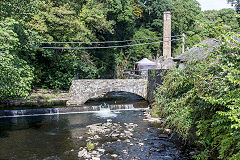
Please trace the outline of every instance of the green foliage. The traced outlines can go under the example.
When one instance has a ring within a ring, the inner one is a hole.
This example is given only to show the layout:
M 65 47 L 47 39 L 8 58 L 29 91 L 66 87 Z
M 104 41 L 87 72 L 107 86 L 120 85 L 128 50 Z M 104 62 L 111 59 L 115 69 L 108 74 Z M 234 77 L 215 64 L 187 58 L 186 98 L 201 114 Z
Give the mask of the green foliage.
M 86 145 L 88 150 L 92 150 L 96 147 L 95 146 L 93 142 L 88 142 L 87 145 Z
M 199 12 L 199 7 L 197 2 L 195 6 L 194 12 L 188 11 L 183 12 L 184 11 L 180 9 L 179 13 L 177 14 L 177 20 L 175 20 L 175 18 L 173 23 L 177 22 L 175 23 L 180 25 L 176 27 L 180 27 L 184 29 L 177 29 L 181 31 L 179 34 L 185 33 L 186 35 L 186 49 L 190 48 L 204 40 L 217 37 L 221 34 L 223 34 L 222 30 L 228 31 L 237 32 L 236 33 L 240 31 L 239 28 L 239 24 L 236 12 L 232 9 L 212 10 L 208 10 L 203 12 Z M 181 54 L 181 44 L 179 43 L 174 47 L 173 51 L 174 49 L 173 55 L 177 55 Z M 190 12 L 186 15 L 193 15 L 188 18 L 184 16 L 185 12 Z M 181 17 L 185 18 L 187 20 L 181 20 Z M 191 25 L 187 24 L 188 21 Z M 195 17 L 192 20 L 191 17 Z M 173 28 L 175 28 L 174 24 L 173 24 Z M 187 9 L 189 7 L 186 7 L 186 11 Z M 182 16 L 179 15 L 181 15 L 180 13 L 182 13 Z
M 163 22 L 163 12 L 166 11 L 170 11 L 172 8 L 172 1 L 168 0 L 152 0 L 150 1 L 143 1 L 145 2 L 140 1 L 138 2 L 141 9 L 143 9 L 143 14 L 142 19 L 139 20 L 140 23 L 142 27 L 147 28 L 148 28 L 151 30 L 157 31 L 158 33 L 162 34 Z
M 133 12 L 136 18 L 142 18 L 143 9 L 142 11 L 141 7 L 140 9 L 136 3 L 131 3 L 131 4 L 133 8 Z
M 134 63 L 135 62 L 145 57 L 151 59 L 155 58 L 153 56 L 154 54 L 152 53 L 158 53 L 159 43 L 157 44 L 143 45 L 129 48 L 126 52 L 126 53 L 129 58 L 130 65 L 132 66 Z M 152 38 L 156 38 L 157 36 L 156 32 L 153 32 L 147 29 L 141 28 L 137 31 L 136 31 L 133 37 L 133 39 L 143 39 Z M 141 41 L 137 41 L 130 43 L 132 44 L 145 43 L 149 43 L 157 41 L 155 40 L 150 40 L 144 41 L 144 42 L 140 40 Z M 158 39 L 157 39 L 158 41 L 160 40 Z
M 200 29 L 200 35 L 205 38 L 206 37 L 212 38 L 216 37 L 216 33 L 210 30 L 215 27 L 215 28 L 220 27 L 226 30 L 234 32 L 239 32 L 239 24 L 235 15 L 235 11 L 232 9 L 221 9 L 223 10 L 215 11 L 217 10 L 212 10 L 206 11 L 201 15 L 200 16 L 198 20 L 198 24 Z
M 235 9 L 238 14 L 240 13 L 240 0 L 227 0 L 228 2 L 229 3 L 233 6 L 235 6 Z
M 197 35 L 196 28 L 197 22 L 197 18 L 201 12 L 200 4 L 195 0 L 174 0 L 173 2 L 172 15 L 172 35 L 181 35 L 184 33 L 185 33 L 187 37 L 186 44 L 185 46 L 191 48 L 193 45 L 198 43 L 201 39 L 199 35 Z M 173 43 L 172 48 L 174 57 L 175 56 L 181 54 L 181 45 L 182 41 L 175 41 L 171 42 Z
M 62 1 L 42 0 L 31 0 L 21 1 L 10 0 L 6 2 L 0 2 L 2 10 L 0 11 L 1 19 L 12 17 L 18 24 L 14 25 L 14 31 L 10 32 L 7 30 L 1 30 L 2 34 L 13 34 L 9 40 L 9 46 L 3 45 L 0 46 L 6 48 L 11 46 L 12 52 L 15 52 L 19 58 L 25 61 L 31 66 L 35 68 L 34 72 L 35 76 L 34 81 L 34 86 L 58 89 L 68 89 L 73 77 L 84 78 L 91 78 L 112 77 L 116 65 L 115 58 L 118 52 L 117 50 L 109 49 L 107 52 L 102 50 L 93 50 L 89 51 L 85 50 L 54 50 L 34 49 L 33 46 L 77 47 L 98 46 L 97 44 L 41 44 L 45 41 L 51 42 L 56 41 L 68 42 L 77 41 L 89 42 L 94 41 L 119 40 L 130 39 L 134 32 L 134 20 L 141 17 L 141 9 L 132 1 L 111 0 L 105 1 L 96 0 L 90 1 L 66 0 Z M 13 38 L 17 38 L 16 43 Z M 14 41 L 14 46 L 10 42 Z
M 20 24 L 16 21 L 12 19 L 6 19 L 0 22 L 0 77 L 0 100 L 15 99 L 13 98 L 27 97 L 29 94 L 30 89 L 31 91 L 31 86 L 33 79 L 33 68 L 32 68 L 23 60 L 18 57 L 20 50 L 16 50 L 15 48 L 17 48 L 21 44 L 19 38 L 18 40 L 18 35 L 15 31 L 15 27 L 19 25 Z
M 159 46 L 159 43 L 155 43 L 155 44 L 146 45 L 142 45 L 133 47 L 129 47 L 124 53 L 123 51 L 118 54 L 116 59 L 117 63 L 118 64 L 116 70 L 117 68 L 118 75 L 121 77 L 123 71 L 127 68 L 133 68 L 131 67 L 135 64 L 134 63 L 141 59 L 147 57 L 145 58 L 153 59 L 155 54 L 157 54 Z M 156 32 L 153 32 L 148 29 L 142 28 L 140 28 L 140 29 L 136 31 L 133 37 L 133 39 L 139 39 L 156 38 L 157 36 Z M 147 40 L 143 41 L 141 40 L 135 41 L 131 43 L 132 45 L 142 43 L 148 43 L 155 42 L 156 40 L 156 39 L 152 40 Z M 160 41 L 158 38 L 157 40 Z
M 78 42 L 105 41 L 118 41 L 131 39 L 152 38 L 162 36 L 163 26 L 163 11 L 172 11 L 172 35 L 187 34 L 186 47 L 191 47 L 205 39 L 213 37 L 223 28 L 236 32 L 240 31 L 237 21 L 237 14 L 232 10 L 228 10 L 201 12 L 199 5 L 196 0 L 155 0 L 149 1 L 131 0 L 127 1 L 119 0 L 80 0 L 63 0 L 59 1 L 49 0 L 9 0 L 5 1 L 0 1 L 0 20 L 5 22 L 1 27 L 1 41 L 0 49 L 4 51 L 9 51 L 9 54 L 16 56 L 27 65 L 33 69 L 34 77 L 33 86 L 68 90 L 73 77 L 77 77 L 81 79 L 86 78 L 110 78 L 121 77 L 123 70 L 132 68 L 133 63 L 145 57 L 152 59 L 156 54 L 161 55 L 161 44 L 157 44 L 138 46 L 125 48 L 105 49 L 83 50 L 71 50 L 39 49 L 33 48 L 34 46 L 61 47 L 92 47 L 135 44 L 136 43 L 148 43 L 153 42 L 152 40 L 121 43 L 101 44 L 51 44 L 42 42 Z M 172 46 L 175 55 L 181 53 L 181 41 L 177 42 L 173 41 Z M 222 18 L 216 21 L 217 17 Z M 8 36 L 8 42 L 5 41 Z M 202 27 L 195 27 L 197 25 Z
M 200 14 L 201 12 L 200 4 L 195 0 L 174 0 L 173 2 L 172 21 L 172 29 L 174 34 L 172 35 L 180 35 L 187 32 L 187 31 L 191 31 L 194 30 L 196 23 L 196 16 Z
M 29 91 L 31 91 L 31 86 L 33 79 L 33 70 L 30 66 L 26 64 L 26 62 L 20 59 L 15 55 L 14 54 L 10 54 L 9 51 L 5 51 L 7 52 L 0 52 L 0 100 L 5 100 L 26 97 L 29 95 Z
M 112 21 L 107 21 L 105 15 L 104 4 L 93 3 L 96 1 L 91 1 L 81 4 L 81 11 L 79 7 L 73 8 L 77 2 L 72 1 L 64 4 L 52 1 L 46 1 L 42 0 L 32 4 L 38 9 L 37 14 L 32 15 L 28 23 L 32 30 L 36 31 L 40 34 L 42 41 L 61 41 L 66 42 L 79 41 L 83 41 L 87 42 L 92 41 L 98 41 L 98 37 L 102 38 L 99 33 L 104 34 L 107 32 L 112 32 Z M 78 78 L 95 78 L 97 73 L 97 69 L 92 57 L 87 51 L 77 50 L 79 51 L 65 50 L 44 50 L 38 49 L 34 51 L 35 53 L 35 59 L 30 62 L 36 69 L 36 76 L 35 85 L 40 86 L 45 86 L 56 89 L 68 89 L 74 76 L 78 76 Z M 73 44 L 63 44 L 62 47 L 80 47 L 79 45 Z M 42 44 L 42 46 L 46 46 L 46 44 Z M 58 47 L 59 45 L 51 45 Z
M 189 138 L 193 133 L 197 136 L 202 149 L 202 154 L 195 157 L 197 159 L 206 159 L 210 158 L 217 159 L 235 159 L 239 158 L 240 152 L 240 131 L 239 133 L 240 125 L 240 67 L 240 44 L 232 37 L 240 37 L 231 33 L 226 33 L 219 38 L 220 47 L 212 52 L 206 59 L 200 61 L 198 60 L 194 60 L 188 63 L 185 69 L 174 68 L 164 79 L 163 85 L 159 88 L 157 93 L 155 113 L 166 119 L 165 125 L 174 129 L 184 138 Z

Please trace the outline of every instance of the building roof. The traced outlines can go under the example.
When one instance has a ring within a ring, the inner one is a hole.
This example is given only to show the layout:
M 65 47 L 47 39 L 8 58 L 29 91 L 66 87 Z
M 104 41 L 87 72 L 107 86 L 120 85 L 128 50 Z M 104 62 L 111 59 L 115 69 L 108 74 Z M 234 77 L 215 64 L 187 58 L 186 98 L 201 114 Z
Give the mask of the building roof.
M 156 63 L 152 61 L 148 60 L 150 59 L 144 58 L 143 59 L 135 63 L 135 64 L 142 65 L 156 65 Z
M 183 53 L 179 55 L 172 60 L 177 61 L 182 61 L 182 62 L 191 60 L 196 59 L 201 60 L 206 58 L 209 53 L 210 53 L 216 48 L 220 46 L 220 42 L 216 39 L 215 38 L 211 39 L 208 39 L 201 42 L 199 46 L 195 47 L 194 47 Z M 234 39 L 239 42 L 240 42 L 240 38 L 236 37 Z
M 172 60 L 177 61 L 187 61 L 193 59 L 201 59 L 199 60 L 206 58 L 208 54 L 214 50 L 214 48 L 218 47 L 219 45 L 219 44 L 216 39 L 209 39 L 204 41 L 198 45 L 200 46 L 194 47 L 192 48 L 182 54 L 179 55 Z

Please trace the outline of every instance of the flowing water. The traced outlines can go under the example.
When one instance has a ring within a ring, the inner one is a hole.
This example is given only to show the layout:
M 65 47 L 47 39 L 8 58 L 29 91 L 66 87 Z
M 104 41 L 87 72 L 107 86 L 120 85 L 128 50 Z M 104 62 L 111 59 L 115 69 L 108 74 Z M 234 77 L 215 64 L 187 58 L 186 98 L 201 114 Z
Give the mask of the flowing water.
M 96 106 L 87 105 L 83 111 L 84 107 L 56 108 L 49 108 L 41 109 L 35 114 L 26 109 L 24 110 L 5 111 L 0 117 L 0 160 L 71 160 L 86 159 L 86 158 L 79 156 L 79 151 L 86 147 L 90 139 L 95 143 L 94 150 L 100 149 L 105 150 L 98 156 L 102 159 L 119 159 L 166 160 L 184 160 L 191 159 L 189 155 L 190 151 L 185 149 L 177 140 L 170 135 L 166 134 L 163 129 L 159 128 L 156 124 L 151 124 L 143 120 L 145 118 L 144 113 L 148 106 L 135 107 L 138 104 L 143 104 L 138 102 L 129 104 L 108 105 L 104 104 Z M 89 134 L 89 126 L 110 124 L 110 127 L 117 126 L 122 129 L 110 131 L 109 135 L 93 135 Z M 123 133 L 128 133 L 126 125 L 133 125 L 138 126 L 133 129 L 129 129 L 132 135 L 127 137 L 125 136 L 119 136 Z M 91 136 L 98 136 L 104 138 L 91 138 Z M 114 137 L 113 131 L 119 133 Z M 88 107 L 90 111 L 85 111 Z M 33 112 L 37 112 L 36 108 Z M 93 158 L 92 156 L 87 159 Z

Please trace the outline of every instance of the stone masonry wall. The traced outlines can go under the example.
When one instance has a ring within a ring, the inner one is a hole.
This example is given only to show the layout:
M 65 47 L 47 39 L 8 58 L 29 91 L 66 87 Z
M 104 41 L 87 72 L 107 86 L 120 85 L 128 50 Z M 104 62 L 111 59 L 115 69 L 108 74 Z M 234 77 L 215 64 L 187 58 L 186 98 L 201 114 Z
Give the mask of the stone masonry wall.
M 161 85 L 162 85 L 163 79 L 163 78 L 167 73 L 168 70 L 166 69 L 151 69 L 153 70 L 148 70 L 148 87 L 147 100 L 151 103 L 153 103 L 155 98 L 154 91 L 156 91 L 157 87 Z
M 88 99 L 93 98 L 106 93 L 108 92 L 117 91 L 121 91 L 130 92 L 138 95 L 143 97 L 143 98 L 147 99 L 147 81 L 149 80 L 143 79 L 82 79 L 80 80 L 74 80 L 72 83 L 70 91 L 70 97 L 68 101 L 67 100 L 67 105 L 70 105 L 77 106 L 85 103 Z

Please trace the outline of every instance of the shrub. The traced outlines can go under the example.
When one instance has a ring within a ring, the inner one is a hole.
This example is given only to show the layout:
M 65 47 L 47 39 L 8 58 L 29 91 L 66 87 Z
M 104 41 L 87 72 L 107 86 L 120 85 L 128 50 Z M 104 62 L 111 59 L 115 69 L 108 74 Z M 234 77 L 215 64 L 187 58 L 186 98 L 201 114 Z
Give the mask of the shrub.
M 13 19 L 6 19 L 0 22 L 0 77 L 0 101 L 5 100 L 28 96 L 31 89 L 31 85 L 33 80 L 33 68 L 28 65 L 23 59 L 19 58 L 20 48 L 20 44 L 19 40 L 18 35 L 15 31 L 17 26 L 19 25 L 19 22 L 18 22 Z
M 198 141 L 201 145 L 202 153 L 198 158 L 205 159 L 211 158 L 226 159 L 236 159 L 240 157 L 240 45 L 233 37 L 237 37 L 238 35 L 227 33 L 220 37 L 219 40 L 220 46 L 211 53 L 203 60 L 194 60 L 188 63 L 185 69 L 174 68 L 164 79 L 163 85 L 159 88 L 156 94 L 156 101 L 154 111 L 161 117 L 165 118 L 165 125 L 171 127 L 185 139 L 189 138 L 192 130 L 199 137 Z
M 31 86 L 33 79 L 33 69 L 29 66 L 28 66 L 24 60 L 19 59 L 16 55 L 12 55 L 7 52 L 0 52 L 0 100 L 14 99 L 16 98 L 25 97 L 29 95 L 29 91 L 31 90 Z

